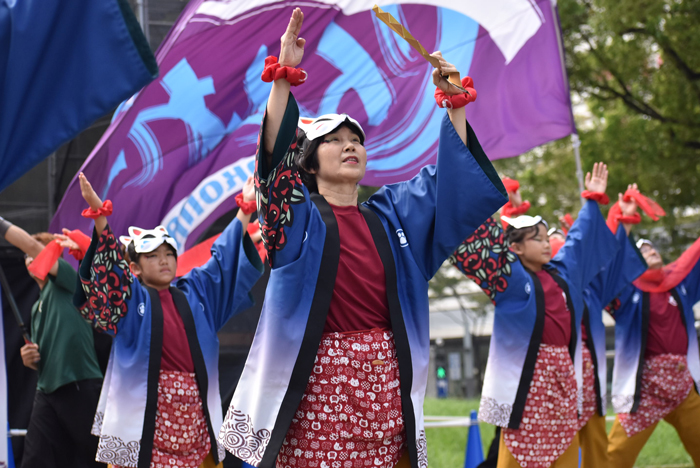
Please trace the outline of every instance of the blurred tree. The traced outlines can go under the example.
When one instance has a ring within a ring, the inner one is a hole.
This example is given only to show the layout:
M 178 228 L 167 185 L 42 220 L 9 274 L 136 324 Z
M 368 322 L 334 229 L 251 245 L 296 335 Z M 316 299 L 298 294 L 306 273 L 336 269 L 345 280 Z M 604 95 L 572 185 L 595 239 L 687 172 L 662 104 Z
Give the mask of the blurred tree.
M 700 3 L 696 0 L 559 0 L 558 5 L 566 54 L 566 65 L 574 98 L 583 104 L 575 107 L 581 142 L 581 154 L 585 171 L 597 160 L 609 163 L 610 175 L 608 194 L 613 198 L 631 182 L 637 182 L 642 192 L 655 198 L 667 212 L 667 217 L 655 224 L 646 218 L 636 231 L 658 240 L 667 260 L 672 260 L 699 235 L 700 183 L 700 27 Z M 534 211 L 543 215 L 551 222 L 566 212 L 577 213 L 579 206 L 572 147 L 567 138 L 536 149 L 518 158 L 495 162 L 500 173 L 520 179 L 524 198 L 531 199 Z

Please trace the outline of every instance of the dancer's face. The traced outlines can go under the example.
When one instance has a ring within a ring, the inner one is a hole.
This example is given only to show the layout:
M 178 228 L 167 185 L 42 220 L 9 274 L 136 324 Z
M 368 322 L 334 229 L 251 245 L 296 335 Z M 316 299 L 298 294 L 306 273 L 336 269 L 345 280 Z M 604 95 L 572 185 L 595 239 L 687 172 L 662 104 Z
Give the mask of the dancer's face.
M 660 269 L 663 265 L 663 261 L 660 255 L 652 245 L 644 243 L 640 249 L 643 257 L 647 263 L 649 269 Z
M 140 254 L 138 258 L 138 262 L 131 262 L 130 266 L 133 273 L 139 277 L 146 285 L 158 290 L 164 289 L 168 288 L 175 277 L 177 268 L 177 260 L 175 254 L 170 246 L 164 243 L 152 252 Z
M 515 242 L 511 244 L 511 250 L 518 255 L 521 261 L 525 266 L 534 271 L 538 271 L 547 263 L 551 260 L 551 247 L 547 233 L 547 229 L 545 225 L 541 223 L 537 225 L 537 231 L 527 235 L 521 242 Z
M 324 136 L 317 150 L 318 163 L 319 169 L 315 172 L 317 184 L 326 186 L 357 184 L 365 175 L 367 156 L 365 148 L 361 143 L 360 136 L 346 126 L 342 126 L 335 131 Z

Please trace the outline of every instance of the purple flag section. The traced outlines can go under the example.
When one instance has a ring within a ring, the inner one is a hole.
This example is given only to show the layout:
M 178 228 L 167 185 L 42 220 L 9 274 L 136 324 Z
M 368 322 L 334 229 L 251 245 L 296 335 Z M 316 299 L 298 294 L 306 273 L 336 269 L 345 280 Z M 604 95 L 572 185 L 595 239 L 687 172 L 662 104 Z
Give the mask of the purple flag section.
M 116 113 L 112 124 L 82 168 L 99 193 L 114 202 L 115 210 L 109 222 L 117 234 L 124 234 L 129 224 L 149 229 L 162 223 L 177 240 L 181 251 L 192 246 L 213 220 L 235 207 L 234 197 L 253 170 L 258 130 L 271 84 L 260 81 L 264 58 L 279 53 L 279 39 L 296 4 L 268 0 L 192 0 L 158 51 L 161 77 L 125 103 Z M 568 91 L 558 45 L 557 19 L 550 0 L 493 0 L 421 0 L 421 4 L 376 2 L 405 25 L 427 50 L 439 50 L 463 72 L 473 76 L 479 99 L 467 108 L 467 115 L 490 159 L 516 156 L 540 144 L 569 135 L 574 131 Z M 345 112 L 359 119 L 367 134 L 368 168 L 363 184 L 376 186 L 408 179 L 435 160 L 440 119 L 445 111 L 436 107 L 430 65 L 371 13 L 372 0 L 303 2 L 305 17 L 302 35 L 307 41 L 302 66 L 310 74 L 306 84 L 292 89 L 304 116 L 312 117 L 326 113 Z M 84 206 L 76 179 L 71 184 L 51 226 L 88 229 L 91 223 L 78 215 Z

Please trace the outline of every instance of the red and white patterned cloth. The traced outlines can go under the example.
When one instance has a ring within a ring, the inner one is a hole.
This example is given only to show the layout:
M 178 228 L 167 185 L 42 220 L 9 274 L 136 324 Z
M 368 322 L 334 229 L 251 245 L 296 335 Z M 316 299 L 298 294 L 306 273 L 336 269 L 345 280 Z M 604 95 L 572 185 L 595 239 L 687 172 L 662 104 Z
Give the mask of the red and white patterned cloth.
M 595 388 L 595 373 L 596 371 L 593 362 L 591 353 L 585 343 L 583 343 L 582 352 L 583 374 L 583 406 L 581 414 L 579 418 L 579 429 L 584 427 L 597 410 L 597 398 Z
M 531 383 L 519 429 L 502 429 L 505 444 L 522 468 L 547 468 L 567 450 L 579 428 L 577 409 L 577 389 L 573 364 L 567 347 L 541 344 L 539 350 Z
M 694 383 L 687 364 L 687 357 L 683 355 L 667 354 L 652 356 L 645 360 L 642 375 L 640 403 L 638 409 L 635 413 L 618 413 L 618 418 L 628 437 L 631 437 L 661 420 L 681 404 L 685 399 L 693 387 Z
M 172 371 L 161 371 L 159 377 L 158 397 L 155 430 L 150 468 L 194 467 L 199 467 L 205 459 L 211 448 L 211 444 L 195 374 L 191 373 Z M 122 468 L 114 464 L 113 468 Z
M 379 330 L 371 330 L 366 332 L 348 333 L 328 333 L 323 336 L 306 390 L 279 453 L 276 464 L 277 468 L 393 468 L 398 462 L 404 451 L 406 437 L 403 421 L 398 363 L 392 332 Z

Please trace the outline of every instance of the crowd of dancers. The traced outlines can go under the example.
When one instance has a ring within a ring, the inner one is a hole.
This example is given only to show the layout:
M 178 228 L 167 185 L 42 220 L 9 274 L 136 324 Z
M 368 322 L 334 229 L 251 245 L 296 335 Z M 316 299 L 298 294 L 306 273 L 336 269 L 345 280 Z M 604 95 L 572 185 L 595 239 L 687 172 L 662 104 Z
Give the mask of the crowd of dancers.
M 584 467 L 630 467 L 661 418 L 675 426 L 688 453 L 699 467 L 700 357 L 692 307 L 700 298 L 700 241 L 695 242 L 675 263 L 665 266 L 651 241 L 633 239 L 631 229 L 640 220 L 639 207 L 656 217 L 658 208 L 632 184 L 603 218 L 599 205 L 607 203 L 607 166 L 597 162 L 586 178 L 585 205 L 566 231 L 552 228 L 521 199 L 517 181 L 499 178 L 465 117 L 464 106 L 477 97 L 469 77 L 457 88 L 443 76 L 459 71 L 436 52 L 441 67 L 433 73 L 437 106 L 447 108 L 440 130 L 437 161 L 409 181 L 384 187 L 358 205 L 358 186 L 366 168 L 365 134 L 359 122 L 345 114 L 324 115 L 300 127 L 298 106 L 290 89 L 311 79 L 301 68 L 305 41 L 300 36 L 304 15 L 297 7 L 281 40 L 280 58 L 268 57 L 262 79 L 273 83 L 260 132 L 255 171 L 238 198 L 239 213 L 212 246 L 210 261 L 179 278 L 177 245 L 165 228 L 129 227 L 128 236 L 116 237 L 107 218 L 118 207 L 100 199 L 83 173 L 79 175 L 85 216 L 94 219 L 92 238 L 68 229 L 56 237 L 34 236 L 1 219 L 0 234 L 27 254 L 27 268 L 42 290 L 32 312 L 32 340 L 20 350 L 25 365 L 40 372 L 22 466 L 215 467 L 230 453 L 258 467 L 361 468 L 428 467 L 423 407 L 429 369 L 428 282 L 447 259 L 488 294 L 496 308 L 479 414 L 479 420 L 499 426 L 497 467 L 574 467 L 582 460 Z M 271 268 L 260 320 L 244 369 L 227 413 L 223 414 L 219 386 L 217 333 L 232 316 L 251 306 L 249 291 L 263 273 L 262 256 Z M 607 307 L 617 323 L 612 393 L 608 399 L 603 309 Z M 104 377 L 95 355 L 91 327 L 114 337 Z M 252 212 L 257 212 L 264 251 L 261 256 L 247 232 Z M 609 399 L 617 416 L 609 436 L 604 423 Z M 65 247 L 81 262 L 77 272 L 60 256 Z

